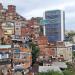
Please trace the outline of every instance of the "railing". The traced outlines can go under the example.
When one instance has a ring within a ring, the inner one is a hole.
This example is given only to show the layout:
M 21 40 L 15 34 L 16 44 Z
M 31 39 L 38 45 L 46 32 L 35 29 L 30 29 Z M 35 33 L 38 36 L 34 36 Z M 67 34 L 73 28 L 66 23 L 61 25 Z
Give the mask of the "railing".
M 5 58 L 7 59 L 0 59 L 0 65 L 4 65 L 12 63 L 11 62 L 10 58 Z

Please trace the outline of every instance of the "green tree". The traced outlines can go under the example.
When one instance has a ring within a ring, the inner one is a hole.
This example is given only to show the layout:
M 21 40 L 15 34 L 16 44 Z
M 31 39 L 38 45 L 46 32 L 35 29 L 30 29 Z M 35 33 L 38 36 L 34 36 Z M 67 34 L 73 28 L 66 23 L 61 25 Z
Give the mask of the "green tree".
M 68 32 L 69 42 L 70 40 L 73 44 L 73 38 L 71 37 L 75 36 L 75 32 L 73 31 L 69 31 L 71 32 Z
M 75 51 L 73 51 L 73 56 L 75 59 Z
M 36 61 L 37 56 L 38 58 L 39 53 L 39 49 L 37 45 L 33 43 L 29 43 L 31 44 L 29 45 L 32 50 L 32 66 Z
M 68 34 L 68 36 L 74 36 L 75 34 L 75 32 L 74 31 L 70 31 Z
M 49 71 L 47 72 L 42 72 L 36 75 L 62 75 L 64 74 L 58 71 Z
M 43 72 L 36 74 L 39 75 L 75 75 L 75 73 L 71 71 L 67 70 L 62 71 L 64 72 L 54 71 Z
M 62 74 L 67 75 L 75 75 L 75 73 L 72 71 L 66 70 L 62 72 L 64 73 Z

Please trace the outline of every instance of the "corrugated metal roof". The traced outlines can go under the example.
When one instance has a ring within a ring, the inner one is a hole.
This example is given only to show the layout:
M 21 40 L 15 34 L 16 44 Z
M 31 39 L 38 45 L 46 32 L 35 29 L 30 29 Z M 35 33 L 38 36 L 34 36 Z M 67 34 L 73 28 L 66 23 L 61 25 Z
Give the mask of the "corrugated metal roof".
M 11 45 L 0 45 L 0 48 L 11 48 Z
M 67 68 L 67 67 L 66 63 L 62 62 L 53 62 L 52 66 L 58 66 L 60 68 Z
M 44 72 L 51 71 L 54 70 L 52 71 L 57 71 L 61 72 L 60 68 L 56 66 L 39 66 L 39 72 Z

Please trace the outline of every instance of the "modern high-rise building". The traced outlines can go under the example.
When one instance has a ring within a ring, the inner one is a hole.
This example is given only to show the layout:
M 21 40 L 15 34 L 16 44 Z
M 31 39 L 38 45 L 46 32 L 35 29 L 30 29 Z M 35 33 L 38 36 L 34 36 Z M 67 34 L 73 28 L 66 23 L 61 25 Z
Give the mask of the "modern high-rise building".
M 44 17 L 45 20 L 48 20 L 48 24 L 47 22 L 43 27 L 45 37 L 46 35 L 47 37 L 49 42 L 50 41 L 63 41 L 64 39 L 65 23 L 65 15 L 64 11 L 60 10 L 53 10 L 51 11 L 46 11 Z

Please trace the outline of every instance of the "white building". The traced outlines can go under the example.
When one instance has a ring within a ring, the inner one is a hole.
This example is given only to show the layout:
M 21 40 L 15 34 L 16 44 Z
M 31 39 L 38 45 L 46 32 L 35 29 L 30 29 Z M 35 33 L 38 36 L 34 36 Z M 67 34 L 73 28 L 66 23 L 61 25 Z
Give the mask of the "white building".
M 53 71 L 57 71 L 61 72 L 60 68 L 57 66 L 39 66 L 39 72 L 44 72 Z
M 64 42 L 64 44 L 62 45 L 58 45 L 56 51 L 57 49 L 57 58 L 60 60 L 58 61 L 65 60 L 67 62 L 72 62 L 72 44 L 71 44 L 68 42 Z

